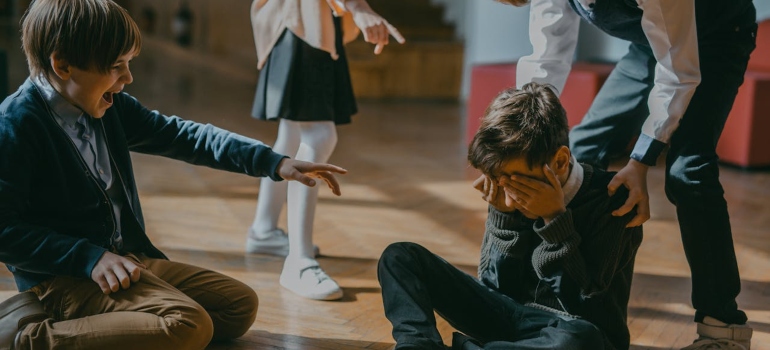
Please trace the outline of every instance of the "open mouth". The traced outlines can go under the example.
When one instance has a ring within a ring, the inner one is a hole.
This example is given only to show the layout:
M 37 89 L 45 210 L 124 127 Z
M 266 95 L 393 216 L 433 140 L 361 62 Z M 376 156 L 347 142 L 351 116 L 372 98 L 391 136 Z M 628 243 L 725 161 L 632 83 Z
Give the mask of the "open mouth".
M 111 92 L 107 92 L 102 95 L 102 98 L 106 103 L 111 104 L 113 103 L 113 93 Z

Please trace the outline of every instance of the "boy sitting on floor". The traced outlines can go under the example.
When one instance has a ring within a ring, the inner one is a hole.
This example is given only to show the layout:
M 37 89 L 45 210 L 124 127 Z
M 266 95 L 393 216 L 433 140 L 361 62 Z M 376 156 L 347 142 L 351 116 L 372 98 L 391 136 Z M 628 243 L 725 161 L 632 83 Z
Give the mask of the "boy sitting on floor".
M 241 336 L 251 327 L 256 317 L 258 298 L 251 288 L 237 280 L 203 268 L 169 261 L 150 241 L 146 233 L 129 151 L 159 155 L 213 168 L 279 180 L 296 180 L 312 187 L 319 177 L 339 195 L 339 187 L 333 174 L 346 171 L 333 165 L 302 162 L 284 157 L 258 141 L 214 127 L 163 115 L 148 109 L 120 90 L 134 81 L 128 64 L 141 50 L 141 37 L 137 26 L 125 10 L 109 0 L 35 0 L 23 19 L 22 42 L 31 72 L 30 78 L 0 105 L 0 261 L 7 263 L 21 293 L 0 304 L 0 349 L 203 349 L 213 340 L 229 339 Z
M 434 318 L 434 310 L 464 335 L 455 333 L 452 349 L 629 349 L 630 339 L 626 318 L 635 255 L 642 239 L 642 227 L 625 227 L 635 215 L 633 211 L 619 218 L 611 213 L 625 202 L 627 190 L 609 196 L 607 188 L 613 174 L 575 161 L 568 147 L 568 126 L 565 112 L 550 86 L 529 83 L 520 90 L 512 89 L 502 92 L 487 109 L 481 125 L 469 148 L 469 163 L 484 174 L 474 184 L 489 204 L 488 214 L 479 267 L 479 279 L 471 277 L 421 246 L 413 243 L 394 243 L 385 250 L 379 262 L 378 275 L 381 284 L 386 316 L 392 324 L 397 349 L 445 349 Z

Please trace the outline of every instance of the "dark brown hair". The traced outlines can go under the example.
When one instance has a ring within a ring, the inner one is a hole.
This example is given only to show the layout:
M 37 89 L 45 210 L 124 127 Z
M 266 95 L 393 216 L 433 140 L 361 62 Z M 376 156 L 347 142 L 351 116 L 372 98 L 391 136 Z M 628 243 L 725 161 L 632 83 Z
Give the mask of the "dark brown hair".
M 35 0 L 26 11 L 22 25 L 22 43 L 32 77 L 42 74 L 49 76 L 52 71 L 50 57 L 55 51 L 71 65 L 83 70 L 94 70 L 104 74 L 115 64 L 119 57 L 134 51 L 138 54 L 141 48 L 141 34 L 136 24 L 125 10 L 111 0 Z
M 480 126 L 469 147 L 468 159 L 471 165 L 488 175 L 492 175 L 501 168 L 506 161 L 524 156 L 530 168 L 544 164 L 550 160 L 561 146 L 568 146 L 568 125 L 565 111 L 551 86 L 535 83 L 528 83 L 520 90 L 512 88 L 501 92 L 489 106 L 486 111 Z

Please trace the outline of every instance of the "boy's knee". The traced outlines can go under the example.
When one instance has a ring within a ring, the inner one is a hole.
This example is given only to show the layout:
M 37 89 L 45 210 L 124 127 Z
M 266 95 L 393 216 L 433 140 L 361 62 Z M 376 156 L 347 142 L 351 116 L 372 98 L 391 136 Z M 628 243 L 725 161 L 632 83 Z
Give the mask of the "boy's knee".
M 719 183 L 718 170 L 718 165 L 715 160 L 711 161 L 707 161 L 697 158 L 679 157 L 669 165 L 666 173 L 665 184 L 665 191 L 668 198 L 674 204 L 682 202 L 692 204 L 699 204 L 703 199 L 722 195 L 722 189 Z
M 380 266 L 387 265 L 395 261 L 401 261 L 405 259 L 409 259 L 414 256 L 415 256 L 417 252 L 421 250 L 425 250 L 425 248 L 416 243 L 408 242 L 397 242 L 391 244 L 385 249 L 381 255 L 379 262 Z
M 166 317 L 164 315 L 164 320 L 169 330 L 170 335 L 175 338 L 175 341 L 180 349 L 203 349 L 211 342 L 214 332 L 214 327 L 212 319 L 206 310 L 201 306 L 197 304 L 187 305 L 171 310 Z
M 416 269 L 419 264 L 420 266 L 419 259 L 420 254 L 429 251 L 418 244 L 409 242 L 397 242 L 389 245 L 382 253 L 378 263 L 378 278 L 382 281 L 383 272 L 390 275 L 397 274 L 404 269 L 404 266 L 410 266 L 410 269 Z
M 243 283 L 236 294 L 240 297 L 231 303 L 228 309 L 222 313 L 227 319 L 222 327 L 216 327 L 213 340 L 224 340 L 237 338 L 244 335 L 251 327 L 255 322 L 259 304 L 259 300 L 255 291 Z

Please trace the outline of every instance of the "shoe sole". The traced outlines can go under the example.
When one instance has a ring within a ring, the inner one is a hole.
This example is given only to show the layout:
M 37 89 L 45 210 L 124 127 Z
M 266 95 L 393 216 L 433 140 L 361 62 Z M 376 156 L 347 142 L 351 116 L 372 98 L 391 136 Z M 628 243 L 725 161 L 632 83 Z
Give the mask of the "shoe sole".
M 279 280 L 279 284 L 284 288 L 299 296 L 309 299 L 324 301 L 332 301 L 342 299 L 344 294 L 341 288 L 333 293 L 327 295 L 325 294 L 319 294 L 309 293 L 301 291 L 295 290 L 289 287 L 287 287 L 283 280 Z

